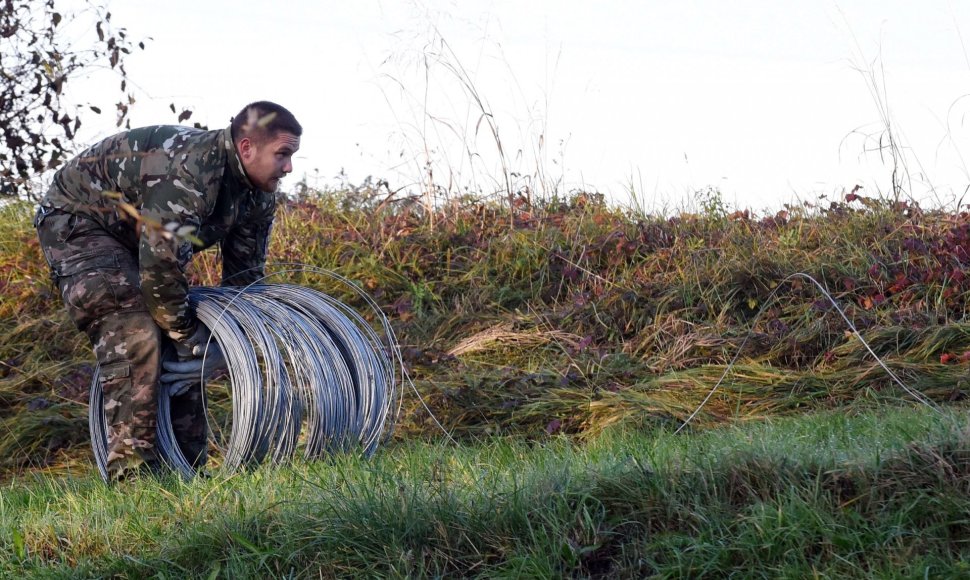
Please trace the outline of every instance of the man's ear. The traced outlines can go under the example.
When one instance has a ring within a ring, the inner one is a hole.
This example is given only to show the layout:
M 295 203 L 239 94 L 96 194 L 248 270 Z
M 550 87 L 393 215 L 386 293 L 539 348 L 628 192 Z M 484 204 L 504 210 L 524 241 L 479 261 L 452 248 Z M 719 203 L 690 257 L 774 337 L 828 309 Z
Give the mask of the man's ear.
M 255 145 L 249 137 L 244 137 L 237 143 L 238 152 L 241 159 L 245 162 L 250 162 L 255 155 Z

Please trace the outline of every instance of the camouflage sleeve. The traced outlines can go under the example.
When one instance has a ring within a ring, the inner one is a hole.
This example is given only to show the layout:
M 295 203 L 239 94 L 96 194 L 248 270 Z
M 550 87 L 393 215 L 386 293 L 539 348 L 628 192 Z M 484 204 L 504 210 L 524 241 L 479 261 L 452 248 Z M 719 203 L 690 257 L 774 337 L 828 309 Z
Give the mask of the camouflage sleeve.
M 272 226 L 276 208 L 275 194 L 261 193 L 254 208 L 246 221 L 233 229 L 222 242 L 222 286 L 230 285 L 237 286 L 246 285 L 259 281 L 265 274 L 265 267 Z
M 177 170 L 172 173 L 152 175 L 146 182 L 146 191 L 143 199 L 139 257 L 142 292 L 150 314 L 162 330 L 174 340 L 182 341 L 194 334 L 199 324 L 191 313 L 188 301 L 188 286 L 185 270 L 193 255 L 193 245 L 187 236 L 197 232 L 206 211 L 206 186 L 182 171 Z

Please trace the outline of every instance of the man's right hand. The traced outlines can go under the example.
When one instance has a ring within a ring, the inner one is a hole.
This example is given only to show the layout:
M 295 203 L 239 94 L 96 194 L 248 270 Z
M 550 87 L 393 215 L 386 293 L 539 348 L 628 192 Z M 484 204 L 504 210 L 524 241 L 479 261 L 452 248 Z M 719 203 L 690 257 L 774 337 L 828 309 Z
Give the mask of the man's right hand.
M 199 328 L 186 342 L 176 342 L 175 346 L 179 361 L 166 361 L 161 364 L 166 372 L 160 376 L 160 382 L 167 390 L 170 396 L 177 396 L 186 392 L 190 387 L 207 381 L 217 374 L 227 370 L 227 364 L 221 349 L 216 341 L 212 340 L 208 329 L 200 323 Z
M 211 335 L 209 329 L 201 323 L 197 323 L 197 327 L 194 333 L 190 336 L 180 341 L 174 341 L 176 352 L 180 360 L 186 360 L 192 358 L 201 357 L 207 347 L 210 343 L 215 344 L 211 339 Z

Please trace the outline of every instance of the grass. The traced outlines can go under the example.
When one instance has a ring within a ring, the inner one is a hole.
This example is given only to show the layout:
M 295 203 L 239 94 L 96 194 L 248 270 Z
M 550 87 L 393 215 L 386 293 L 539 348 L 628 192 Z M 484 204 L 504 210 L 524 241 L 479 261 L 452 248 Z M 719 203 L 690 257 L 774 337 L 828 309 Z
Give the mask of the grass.
M 516 439 L 489 439 L 459 447 L 431 442 L 396 443 L 369 462 L 350 457 L 196 481 L 142 481 L 111 489 L 102 485 L 90 469 L 67 478 L 31 476 L 6 484 L 0 504 L 0 570 L 10 576 L 81 577 L 422 577 L 429 576 L 522 577 L 674 577 L 693 576 L 958 577 L 970 571 L 970 470 L 966 415 L 960 412 L 935 413 L 923 408 L 898 408 L 854 414 L 829 412 L 714 429 L 690 435 L 613 428 L 579 446 L 564 436 L 539 446 Z
M 331 269 L 359 283 L 378 302 L 397 332 L 409 372 L 437 418 L 460 440 L 498 434 L 540 439 L 559 432 L 584 438 L 615 424 L 657 428 L 678 425 L 697 408 L 744 344 L 740 357 L 695 421 L 702 426 L 824 409 L 869 407 L 912 398 L 888 378 L 815 285 L 790 274 L 804 272 L 824 285 L 884 361 L 908 385 L 941 404 L 967 397 L 970 324 L 964 320 L 970 294 L 970 216 L 849 194 L 845 201 L 805 204 L 766 216 L 729 211 L 712 190 L 699 214 L 647 215 L 606 205 L 596 196 L 583 193 L 512 207 L 463 197 L 432 211 L 410 200 L 395 202 L 382 193 L 359 188 L 348 192 L 308 192 L 282 205 L 271 249 L 271 259 Z M 86 339 L 73 329 L 51 287 L 30 221 L 30 208 L 11 203 L 0 218 L 0 422 L 0 470 L 5 473 L 84 460 L 86 453 L 86 392 L 92 368 Z M 401 438 L 436 436 L 438 426 L 413 396 L 409 398 L 397 433 Z M 288 273 L 273 279 L 315 286 L 353 304 L 364 306 L 350 291 L 319 275 Z M 218 283 L 217 256 L 209 251 L 193 261 L 193 283 Z
M 770 216 L 728 211 L 712 191 L 699 213 L 662 216 L 611 207 L 587 193 L 507 206 L 464 197 L 434 210 L 358 188 L 348 192 L 308 192 L 281 205 L 271 251 L 272 259 L 330 269 L 359 283 L 377 302 L 397 332 L 408 371 L 434 418 L 410 392 L 393 438 L 371 463 L 350 457 L 190 482 L 162 479 L 107 489 L 97 482 L 89 457 L 86 400 L 92 369 L 87 341 L 73 329 L 51 288 L 26 206 L 0 208 L 0 563 L 1 576 L 89 577 L 471 576 L 609 577 L 676 576 L 966 576 L 970 480 L 965 399 L 969 391 L 970 215 L 857 196 L 823 204 L 801 204 Z M 887 366 L 941 410 L 920 406 L 884 372 L 818 289 L 795 272 L 810 274 L 825 287 Z M 274 280 L 311 285 L 359 307 L 359 298 L 320 275 L 287 272 Z M 218 282 L 217 255 L 206 252 L 193 262 L 192 283 Z M 685 434 L 671 435 L 719 383 Z M 444 446 L 436 417 L 461 445 Z

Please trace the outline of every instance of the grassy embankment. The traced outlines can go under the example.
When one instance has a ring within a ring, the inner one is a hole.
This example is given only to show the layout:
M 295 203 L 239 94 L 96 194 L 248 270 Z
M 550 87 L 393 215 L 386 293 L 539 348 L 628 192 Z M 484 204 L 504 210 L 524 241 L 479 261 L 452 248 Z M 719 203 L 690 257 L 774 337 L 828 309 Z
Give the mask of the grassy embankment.
M 39 465 L 49 473 L 82 473 L 82 479 L 34 484 L 20 495 L 3 492 L 8 553 L 25 557 L 27 564 L 94 559 L 110 567 L 135 566 L 163 547 L 161 559 L 201 574 L 203 563 L 262 565 L 279 573 L 320 567 L 337 574 L 367 568 L 404 573 L 462 570 L 514 574 L 517 565 L 577 574 L 679 572 L 753 567 L 771 573 L 920 571 L 924 565 L 956 570 L 967 553 L 967 438 L 964 426 L 933 443 L 925 437 L 932 412 L 894 410 L 899 433 L 881 431 L 872 411 L 910 401 L 876 364 L 813 285 L 786 275 L 807 272 L 827 286 L 879 355 L 906 383 L 955 411 L 967 392 L 970 328 L 965 319 L 970 282 L 963 272 L 970 259 L 970 217 L 863 199 L 789 210 L 773 216 L 730 215 L 713 195 L 699 215 L 642 216 L 607 207 L 586 195 L 513 210 L 475 201 L 452 204 L 430 215 L 413 204 L 380 205 L 365 194 L 317 196 L 285 207 L 274 235 L 273 258 L 331 269 L 360 282 L 383 306 L 395 325 L 416 385 L 438 418 L 469 448 L 444 451 L 418 441 L 439 436 L 431 419 L 410 396 L 392 449 L 371 465 L 347 462 L 198 483 L 137 487 L 138 505 L 92 482 L 86 444 L 87 345 L 66 320 L 50 289 L 26 214 L 7 209 L 2 221 L 0 300 L 0 459 L 8 476 Z M 740 421 L 793 416 L 779 431 L 718 431 L 671 441 L 667 434 L 701 402 L 751 330 L 738 362 L 694 424 L 695 431 Z M 110 549 L 97 537 L 133 525 L 136 548 Z M 832 452 L 811 433 L 835 428 L 858 433 Z M 93 520 L 91 546 L 54 522 Z M 196 282 L 211 283 L 215 271 L 211 254 L 197 263 Z M 767 441 L 737 454 L 726 439 L 743 436 Z M 784 445 L 793 430 L 805 434 L 807 457 Z M 293 279 L 350 298 L 342 290 L 310 277 Z M 654 445 L 683 445 L 683 451 L 657 459 Z M 839 414 L 860 414 L 869 429 L 842 422 Z M 511 437 L 520 443 L 477 443 L 483 437 Z M 701 441 L 714 446 L 715 454 L 694 456 Z M 875 452 L 847 459 L 846 450 L 858 446 Z M 612 425 L 624 429 L 620 444 L 608 433 Z M 332 540 L 355 538 L 350 547 L 321 543 Z M 524 443 L 555 440 L 550 448 Z M 192 548 L 192 537 L 213 551 Z M 878 447 L 883 436 L 900 444 Z

